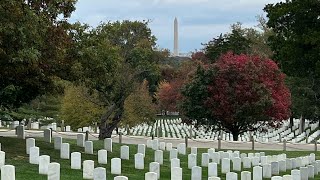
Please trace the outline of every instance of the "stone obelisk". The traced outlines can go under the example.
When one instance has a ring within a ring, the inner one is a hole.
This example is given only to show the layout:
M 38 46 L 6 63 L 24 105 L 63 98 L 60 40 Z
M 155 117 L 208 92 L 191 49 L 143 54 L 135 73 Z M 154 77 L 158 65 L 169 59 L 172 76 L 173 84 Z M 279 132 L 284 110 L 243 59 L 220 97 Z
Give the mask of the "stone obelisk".
M 176 17 L 174 20 L 174 48 L 173 55 L 175 56 L 179 56 L 178 43 L 178 21 Z

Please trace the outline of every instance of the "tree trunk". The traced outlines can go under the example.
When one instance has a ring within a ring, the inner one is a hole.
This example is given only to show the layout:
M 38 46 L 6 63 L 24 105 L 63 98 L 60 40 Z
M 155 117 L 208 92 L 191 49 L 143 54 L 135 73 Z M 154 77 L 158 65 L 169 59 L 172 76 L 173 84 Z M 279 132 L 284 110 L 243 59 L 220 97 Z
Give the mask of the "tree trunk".
M 231 131 L 231 132 L 233 136 L 233 141 L 238 141 L 239 136 L 239 132 L 237 131 Z
M 290 117 L 290 124 L 289 126 L 291 129 L 292 132 L 293 130 L 294 121 L 293 123 L 293 117 Z

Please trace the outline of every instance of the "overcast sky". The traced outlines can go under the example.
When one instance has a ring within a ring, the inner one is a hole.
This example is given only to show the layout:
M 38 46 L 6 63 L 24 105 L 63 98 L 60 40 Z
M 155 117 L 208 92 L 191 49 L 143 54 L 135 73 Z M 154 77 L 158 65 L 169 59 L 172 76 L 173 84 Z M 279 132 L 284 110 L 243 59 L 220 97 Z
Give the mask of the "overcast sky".
M 89 24 L 94 27 L 102 21 L 127 20 L 151 20 L 150 27 L 153 33 L 158 38 L 157 43 L 160 48 L 166 48 L 172 51 L 173 47 L 173 22 L 175 17 L 178 17 L 179 27 L 179 46 L 180 52 L 187 53 L 196 49 L 202 49 L 201 43 L 205 43 L 218 35 L 229 31 L 230 25 L 236 22 L 240 22 L 247 27 L 254 27 L 257 23 L 256 16 L 264 14 L 263 9 L 266 4 L 279 2 L 281 0 L 78 0 L 75 11 L 71 18 L 71 22 L 78 21 Z

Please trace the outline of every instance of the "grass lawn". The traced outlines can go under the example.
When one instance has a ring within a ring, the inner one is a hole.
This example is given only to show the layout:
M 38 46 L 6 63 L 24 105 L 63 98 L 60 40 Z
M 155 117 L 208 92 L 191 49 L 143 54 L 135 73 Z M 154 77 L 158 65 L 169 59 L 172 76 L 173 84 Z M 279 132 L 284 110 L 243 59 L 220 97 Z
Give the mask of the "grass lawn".
M 38 174 L 38 165 L 29 164 L 28 160 L 28 156 L 26 153 L 25 144 L 25 140 L 14 138 L 0 137 L 0 142 L 2 145 L 2 151 L 6 151 L 6 164 L 14 165 L 16 168 L 16 180 L 46 180 L 47 176 Z M 49 155 L 51 159 L 51 162 L 58 162 L 61 166 L 61 180 L 77 180 L 82 179 L 82 170 L 72 170 L 70 167 L 70 160 L 64 160 L 60 159 L 60 151 L 54 150 L 53 143 L 44 142 L 42 138 L 36 138 L 36 144 L 40 149 L 40 155 Z M 107 170 L 107 179 L 112 180 L 114 176 L 110 172 L 110 168 L 111 158 L 116 157 L 120 157 L 120 144 L 116 143 L 113 144 L 113 153 L 108 152 L 108 165 L 99 165 L 97 162 L 97 151 L 103 148 L 103 141 L 94 141 L 94 155 L 90 155 L 84 154 L 84 148 L 78 147 L 76 145 L 76 140 L 66 139 L 62 141 L 70 143 L 70 152 L 82 152 L 82 161 L 87 160 L 95 160 L 95 167 L 105 167 Z M 154 158 L 154 152 L 149 148 L 146 149 L 145 166 L 145 170 L 136 170 L 134 167 L 134 155 L 137 151 L 137 145 L 129 145 L 130 149 L 130 160 L 122 160 L 122 175 L 129 177 L 130 180 L 139 180 L 144 179 L 144 174 L 148 171 L 150 162 L 153 162 Z M 160 179 L 170 179 L 170 171 L 169 152 L 165 151 L 164 154 L 164 163 L 161 167 L 161 175 Z M 179 155 L 181 166 L 183 170 L 183 179 L 187 180 L 191 179 L 191 171 L 187 167 L 187 155 Z M 288 158 L 308 155 L 312 152 L 294 151 L 286 152 Z M 198 165 L 201 165 L 201 153 L 206 152 L 206 149 L 198 149 Z M 265 151 L 267 155 L 271 155 L 283 153 L 283 151 Z M 207 179 L 207 168 L 203 168 L 203 179 Z M 316 152 L 316 159 L 320 159 L 320 153 Z M 221 179 L 225 179 L 225 175 L 220 174 Z M 316 179 L 320 179 L 320 174 L 314 178 Z M 256 151 L 240 151 L 247 153 Z M 218 164 L 218 173 L 220 173 L 220 167 Z M 282 174 L 290 174 L 289 170 L 288 172 Z M 252 168 L 247 170 L 252 172 Z M 240 175 L 238 175 L 238 179 L 240 180 Z M 190 153 L 190 149 L 188 149 L 188 153 Z

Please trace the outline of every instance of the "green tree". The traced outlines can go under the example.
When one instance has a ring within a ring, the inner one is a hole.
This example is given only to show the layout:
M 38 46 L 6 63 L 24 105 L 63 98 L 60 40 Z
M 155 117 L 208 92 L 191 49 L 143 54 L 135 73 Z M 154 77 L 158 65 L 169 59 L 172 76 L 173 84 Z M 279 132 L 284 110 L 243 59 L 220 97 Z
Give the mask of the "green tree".
M 68 26 L 67 19 L 75 8 L 75 0 L 56 0 L 52 1 L 34 0 L 1 0 L 0 4 L 0 65 L 1 69 L 0 74 L 0 109 L 3 111 L 20 107 L 24 103 L 28 103 L 36 97 L 52 89 L 54 84 L 52 76 L 63 76 L 67 61 L 65 61 L 66 50 L 69 46 L 71 41 L 67 32 Z
M 131 93 L 125 101 L 124 106 L 124 110 L 123 119 L 120 124 L 120 126 L 131 127 L 132 127 L 138 124 L 146 123 L 150 123 L 155 121 L 156 109 L 155 104 L 152 102 L 153 100 L 149 93 L 148 87 L 148 83 L 145 79 L 141 84 L 133 93 Z
M 59 115 L 61 120 L 64 120 L 66 124 L 70 125 L 73 130 L 76 130 L 81 127 L 93 125 L 95 121 L 98 122 L 103 112 L 103 108 L 95 102 L 99 102 L 97 98 L 97 93 L 89 94 L 88 95 L 88 91 L 85 87 L 81 86 L 68 85 L 65 89 L 65 92 L 62 101 L 62 103 Z
M 318 84 L 320 80 L 320 61 L 319 57 L 320 51 L 320 23 L 319 18 L 320 10 L 320 2 L 316 0 L 287 0 L 289 1 L 266 5 L 264 9 L 267 14 L 268 20 L 267 24 L 274 32 L 269 39 L 269 43 L 274 53 L 274 59 L 279 63 L 281 68 L 290 78 L 288 81 L 293 97 L 293 106 L 292 108 L 294 117 L 302 117 L 302 121 L 306 118 L 313 120 L 319 120 L 319 97 L 320 93 Z
M 99 98 L 104 110 L 100 123 L 100 132 L 99 137 L 103 139 L 111 136 L 112 132 L 118 125 L 122 119 L 124 111 L 124 104 L 126 100 L 135 90 L 137 85 L 141 83 L 146 78 L 150 84 L 155 83 L 159 75 L 158 58 L 157 53 L 154 49 L 155 43 L 155 38 L 148 27 L 148 22 L 128 21 L 122 22 L 113 22 L 103 23 L 96 28 L 86 33 L 81 27 L 75 35 L 81 34 L 79 44 L 77 46 L 77 52 L 78 62 L 73 65 L 73 72 L 78 76 L 77 81 L 84 84 L 90 91 L 88 92 L 97 91 Z

